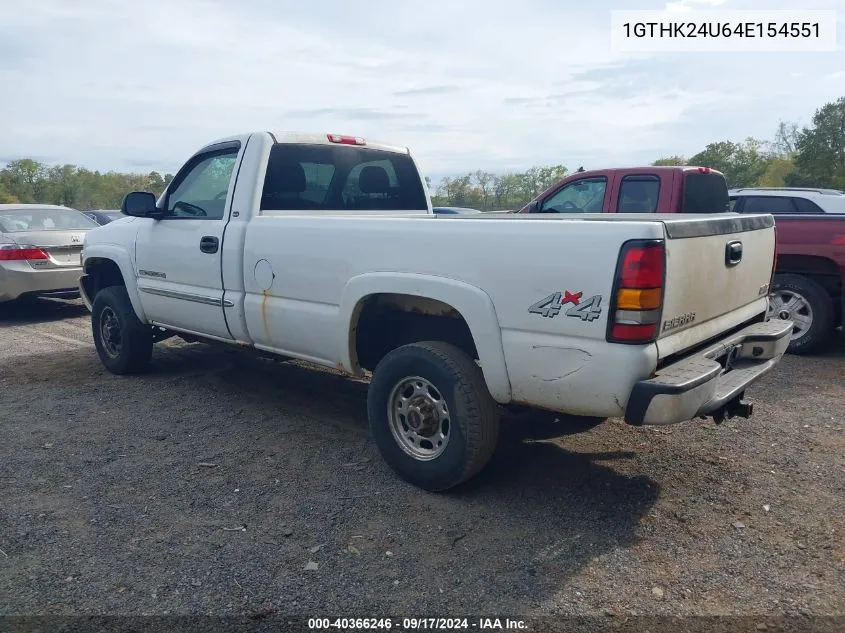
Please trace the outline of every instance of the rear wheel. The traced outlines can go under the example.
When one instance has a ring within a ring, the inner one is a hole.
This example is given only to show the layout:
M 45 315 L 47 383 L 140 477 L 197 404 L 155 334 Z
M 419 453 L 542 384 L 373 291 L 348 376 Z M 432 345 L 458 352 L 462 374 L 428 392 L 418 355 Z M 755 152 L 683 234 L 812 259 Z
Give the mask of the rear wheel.
M 92 306 L 92 332 L 96 349 L 103 365 L 111 372 L 117 374 L 139 373 L 147 367 L 151 359 L 153 342 L 153 333 L 151 328 L 143 324 L 136 316 L 125 287 L 121 286 L 111 286 L 103 289 L 97 293 Z
M 794 321 L 794 327 L 788 351 L 794 354 L 809 354 L 820 350 L 829 340 L 833 332 L 834 310 L 833 302 L 825 289 L 812 278 L 794 274 L 777 274 L 775 278 L 770 296 L 769 317 Z
M 441 491 L 455 486 L 477 474 L 488 462 L 495 449 L 499 432 L 499 413 L 497 404 L 489 394 L 480 368 L 465 352 L 451 344 L 435 341 L 406 345 L 389 352 L 375 369 L 368 393 L 368 415 L 374 439 L 385 461 L 406 481 L 429 491 Z

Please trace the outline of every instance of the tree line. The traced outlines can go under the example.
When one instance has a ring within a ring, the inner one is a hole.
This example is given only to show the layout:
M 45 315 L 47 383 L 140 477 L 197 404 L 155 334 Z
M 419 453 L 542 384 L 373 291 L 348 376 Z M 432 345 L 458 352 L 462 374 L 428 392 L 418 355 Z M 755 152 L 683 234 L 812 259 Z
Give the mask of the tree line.
M 691 165 L 711 167 L 725 174 L 729 187 L 760 186 L 806 186 L 845 189 L 845 96 L 816 110 L 810 125 L 801 127 L 793 122 L 780 121 L 773 139 L 763 140 L 750 137 L 738 142 L 726 140 L 710 143 L 702 151 L 687 158 L 679 155 L 660 158 L 653 165 Z M 50 166 L 28 158 L 10 161 L 0 172 L 0 202 L 43 203 L 59 204 L 79 209 L 118 209 L 124 194 L 134 190 L 147 190 L 159 195 L 174 176 L 153 171 L 148 174 L 92 171 L 75 165 Z M 526 171 L 498 174 L 478 169 L 461 176 L 443 178 L 435 187 L 426 179 L 433 192 L 434 206 L 460 206 L 488 210 L 519 208 L 545 189 L 569 173 L 564 165 L 534 166 Z
M 710 167 L 724 173 L 729 187 L 768 186 L 772 187 L 791 186 L 832 188 L 845 190 L 845 96 L 816 110 L 810 125 L 802 127 L 792 122 L 781 121 L 772 140 L 762 140 L 751 137 L 739 142 L 726 140 L 710 143 L 701 151 L 687 158 L 679 155 L 661 158 L 653 162 L 654 166 L 690 165 Z M 464 206 L 487 210 L 520 208 L 543 190 L 568 174 L 567 168 L 561 165 L 545 167 L 534 167 L 522 173 L 495 174 L 479 170 L 462 176 L 443 179 L 435 189 L 433 200 L 435 206 Z
M 41 203 L 62 205 L 82 210 L 91 209 L 118 209 L 125 194 L 131 191 L 140 190 L 150 191 L 158 195 L 173 178 L 171 174 L 161 174 L 155 171 L 146 174 L 140 173 L 100 172 L 69 164 L 52 166 L 27 158 L 10 161 L 0 172 L 0 203 Z

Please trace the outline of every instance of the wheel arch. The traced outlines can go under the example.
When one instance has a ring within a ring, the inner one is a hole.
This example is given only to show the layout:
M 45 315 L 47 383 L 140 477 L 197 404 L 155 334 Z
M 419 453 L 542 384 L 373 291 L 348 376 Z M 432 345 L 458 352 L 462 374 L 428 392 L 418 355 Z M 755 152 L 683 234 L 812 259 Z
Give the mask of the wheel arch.
M 510 401 L 511 393 L 500 329 L 494 305 L 488 294 L 479 288 L 458 280 L 448 278 L 410 273 L 377 272 L 365 274 L 352 278 L 344 288 L 340 306 L 340 320 L 338 348 L 342 352 L 341 364 L 345 370 L 359 376 L 363 371 L 358 359 L 357 344 L 359 320 L 367 305 L 376 297 L 402 298 L 400 312 L 430 314 L 453 311 L 449 316 L 463 320 L 466 324 L 479 360 L 484 378 L 490 393 L 496 401 L 503 403 Z
M 124 285 L 128 295 L 134 311 L 141 322 L 147 322 L 140 295 L 135 282 L 134 270 L 128 254 L 122 248 L 98 245 L 95 249 L 86 249 L 82 276 L 80 280 L 80 288 L 87 296 L 87 300 L 92 303 L 98 291 L 110 285 Z

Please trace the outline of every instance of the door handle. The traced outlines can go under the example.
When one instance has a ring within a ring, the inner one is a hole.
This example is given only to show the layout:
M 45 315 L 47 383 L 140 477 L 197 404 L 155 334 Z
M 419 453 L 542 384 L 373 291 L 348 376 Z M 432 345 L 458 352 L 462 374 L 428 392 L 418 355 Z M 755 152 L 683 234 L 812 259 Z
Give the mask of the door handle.
M 200 243 L 200 249 L 202 252 L 212 254 L 217 252 L 219 247 L 219 238 L 212 236 L 202 236 Z

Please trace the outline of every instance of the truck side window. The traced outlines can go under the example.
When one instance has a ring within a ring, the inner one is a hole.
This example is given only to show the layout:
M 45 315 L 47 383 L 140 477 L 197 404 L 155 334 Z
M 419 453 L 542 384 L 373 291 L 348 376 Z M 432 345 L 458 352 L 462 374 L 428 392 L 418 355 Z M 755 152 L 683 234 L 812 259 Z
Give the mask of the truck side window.
M 550 213 L 601 213 L 607 186 L 607 177 L 583 178 L 568 184 L 553 194 L 542 203 L 541 212 Z
M 660 178 L 655 175 L 629 175 L 622 178 L 617 206 L 617 213 L 654 213 L 657 208 L 660 186 Z
M 167 217 L 218 220 L 223 218 L 232 174 L 238 154 L 238 147 L 213 153 L 201 158 L 183 175 L 176 176 L 179 180 L 167 196 Z
M 745 199 L 743 207 L 743 213 L 750 213 L 790 214 L 797 213 L 792 198 L 787 197 L 765 196 L 750 196 Z

